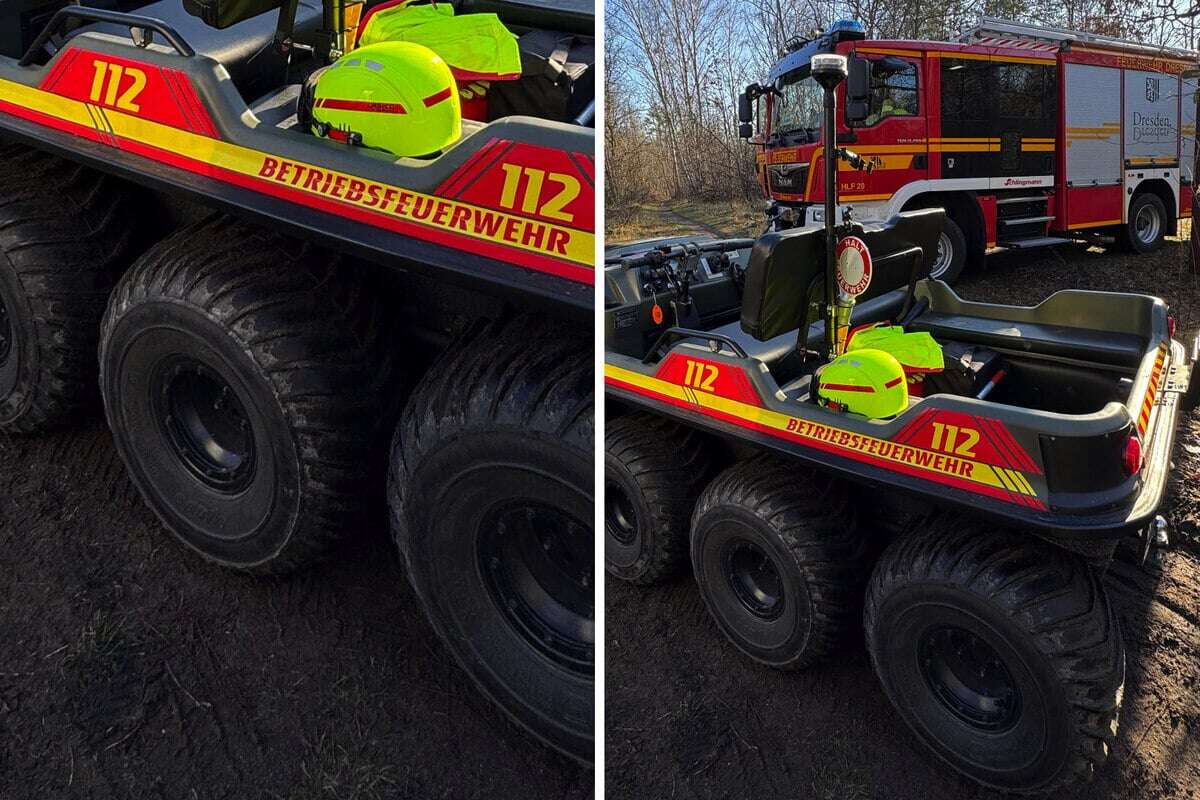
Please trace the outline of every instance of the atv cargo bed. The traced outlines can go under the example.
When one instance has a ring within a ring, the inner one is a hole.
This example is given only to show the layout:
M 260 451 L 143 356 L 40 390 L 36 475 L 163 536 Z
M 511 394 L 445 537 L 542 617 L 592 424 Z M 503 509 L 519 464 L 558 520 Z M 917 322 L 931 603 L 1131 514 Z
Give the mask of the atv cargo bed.
M 486 124 L 465 122 L 463 139 L 434 159 L 400 158 L 319 138 L 291 127 L 286 116 L 276 124 L 258 119 L 249 107 L 269 107 L 271 98 L 244 98 L 224 65 L 197 51 L 164 22 L 141 20 L 159 31 L 150 47 L 139 48 L 126 36 L 87 30 L 75 36 L 44 65 L 21 66 L 16 59 L 0 56 L 0 133 L 151 186 L 252 215 L 274 227 L 401 269 L 419 271 L 570 315 L 582 316 L 592 308 L 594 220 L 594 133 L 587 127 L 516 116 Z M 281 73 L 276 93 L 294 92 Z M 110 87 L 96 76 L 108 69 Z
M 940 281 L 918 283 L 916 298 L 929 304 L 907 327 L 931 332 L 937 340 L 987 346 L 1003 356 L 1009 375 L 986 400 L 940 393 L 912 401 L 909 409 L 891 420 L 872 420 L 835 411 L 811 402 L 811 375 L 796 369 L 796 331 L 761 343 L 740 330 L 738 322 L 672 336 L 676 342 L 644 354 L 606 352 L 605 383 L 610 397 L 742 441 L 812 462 L 855 480 L 888 485 L 1076 539 L 1109 539 L 1135 533 L 1151 520 L 1162 499 L 1179 412 L 1190 369 L 1184 346 L 1169 339 L 1166 305 L 1156 298 L 1082 291 L 1061 291 L 1034 308 L 966 302 Z M 859 304 L 853 325 L 895 317 L 905 294 L 898 290 Z M 1121 469 L 1126 445 L 1135 435 L 1141 443 L 1142 467 L 1131 475 Z M 809 341 L 820 342 L 824 325 L 810 327 Z

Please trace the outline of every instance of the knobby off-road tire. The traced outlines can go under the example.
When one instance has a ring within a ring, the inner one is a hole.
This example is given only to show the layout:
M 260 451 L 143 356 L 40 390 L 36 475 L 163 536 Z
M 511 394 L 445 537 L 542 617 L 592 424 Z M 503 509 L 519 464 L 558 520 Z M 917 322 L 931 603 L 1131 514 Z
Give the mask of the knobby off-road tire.
M 713 464 L 710 442 L 699 432 L 654 415 L 631 414 L 608 423 L 605 433 L 605 487 L 606 569 L 614 577 L 642 585 L 652 585 L 682 572 L 687 567 L 690 519 L 697 499 L 711 476 Z
M 75 164 L 12 145 L 0 144 L 0 432 L 28 433 L 47 429 L 67 420 L 96 401 L 96 354 L 100 323 L 109 294 L 119 274 L 134 257 L 135 200 L 125 184 Z
M 433 627 L 469 675 L 509 716 L 547 744 L 583 763 L 593 758 L 594 617 L 593 488 L 594 419 L 590 330 L 575 330 L 534 316 L 474 328 L 433 365 L 407 406 L 393 441 L 389 493 L 395 538 L 410 579 Z
M 326 551 L 361 518 L 373 472 L 372 441 L 381 432 L 381 391 L 389 370 L 382 352 L 380 310 L 364 277 L 331 255 L 219 215 L 184 229 L 153 247 L 120 281 L 104 319 L 100 359 L 102 393 L 116 445 L 144 499 L 181 541 L 211 561 L 243 570 L 280 573 L 306 564 Z
M 1074 781 L 1089 778 L 1104 763 L 1115 736 L 1124 680 L 1124 652 L 1117 618 L 1096 575 L 1084 560 L 1024 534 L 993 530 L 978 522 L 948 515 L 894 542 L 878 562 L 867 592 L 865 608 L 866 641 L 874 667 L 891 702 L 911 729 L 934 753 L 963 774 L 989 787 L 1021 793 L 1049 793 Z
M 700 594 L 719 628 L 740 650 L 759 662 L 785 670 L 805 667 L 832 653 L 857 630 L 863 587 L 868 569 L 868 542 L 858 525 L 858 515 L 845 485 L 802 466 L 758 457 L 733 466 L 714 479 L 699 498 L 692 520 L 691 556 Z

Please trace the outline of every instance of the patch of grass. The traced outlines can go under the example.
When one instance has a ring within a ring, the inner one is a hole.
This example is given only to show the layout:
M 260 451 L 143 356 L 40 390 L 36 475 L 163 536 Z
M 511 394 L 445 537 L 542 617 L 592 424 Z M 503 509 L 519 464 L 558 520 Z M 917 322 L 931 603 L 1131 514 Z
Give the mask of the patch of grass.
M 78 640 L 70 646 L 64 661 L 64 666 L 79 664 L 114 661 L 122 650 L 131 648 L 133 642 L 126 628 L 125 620 L 111 615 L 102 610 L 97 610 L 85 625 Z
M 305 741 L 305 751 L 301 759 L 301 768 L 305 784 L 288 797 L 292 800 L 382 800 L 388 798 L 417 796 L 397 767 L 391 764 L 378 763 L 373 757 L 378 755 L 377 742 L 358 740 L 357 736 L 343 737 L 332 731 L 328 731 Z
M 766 222 L 761 202 L 694 201 L 673 201 L 662 205 L 645 204 L 622 208 L 606 208 L 606 243 L 616 244 L 652 238 L 685 235 L 732 237 L 755 237 L 761 232 Z
M 765 226 L 764 201 L 747 202 L 739 201 L 687 201 L 672 205 L 672 211 L 730 238 L 755 237 L 759 235 Z
M 605 214 L 606 234 L 606 244 L 619 244 L 666 235 L 662 232 L 669 229 L 665 206 L 643 205 L 636 205 L 623 208 L 606 208 Z
M 861 748 L 861 741 L 853 740 L 842 732 L 832 736 L 825 754 L 815 760 L 811 779 L 811 797 L 815 800 L 872 800 L 874 793 L 869 754 Z

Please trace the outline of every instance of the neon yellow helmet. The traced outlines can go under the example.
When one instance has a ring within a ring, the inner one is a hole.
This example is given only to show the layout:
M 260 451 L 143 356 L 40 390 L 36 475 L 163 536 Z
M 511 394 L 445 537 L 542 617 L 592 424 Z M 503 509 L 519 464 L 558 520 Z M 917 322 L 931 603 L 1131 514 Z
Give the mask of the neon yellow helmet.
M 860 349 L 842 355 L 822 369 L 818 381 L 818 396 L 824 404 L 874 419 L 893 417 L 908 408 L 908 392 L 904 370 L 894 356 L 880 350 Z
M 437 152 L 461 137 L 462 117 L 460 99 L 452 73 L 442 58 L 426 47 L 408 42 L 382 42 L 354 50 L 340 59 L 320 76 L 316 86 L 312 113 L 314 133 L 337 140 L 384 150 L 398 156 L 423 156 Z

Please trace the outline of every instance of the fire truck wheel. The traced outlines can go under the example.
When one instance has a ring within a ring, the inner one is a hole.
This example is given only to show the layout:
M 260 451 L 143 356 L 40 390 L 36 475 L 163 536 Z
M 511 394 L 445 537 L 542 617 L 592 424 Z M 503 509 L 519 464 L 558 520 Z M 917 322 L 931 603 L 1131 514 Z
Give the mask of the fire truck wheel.
M 943 229 L 938 240 L 937 250 L 930 271 L 930 277 L 953 285 L 962 273 L 967 261 L 967 240 L 960 226 L 950 217 L 946 215 Z
M 682 572 L 688 563 L 688 535 L 691 516 L 696 501 L 712 473 L 713 459 L 708 441 L 697 431 L 649 414 L 632 414 L 607 423 L 605 434 L 605 547 L 607 572 L 618 578 L 641 585 L 651 585 Z
M 1149 253 L 1159 248 L 1163 242 L 1167 225 L 1166 210 L 1160 198 L 1154 194 L 1146 192 L 1134 197 L 1129 209 L 1128 222 L 1121 230 L 1121 242 L 1126 249 L 1139 254 Z
M 5 188 L 0 193 L 0 432 L 34 433 L 69 419 L 96 399 L 96 353 L 100 324 L 107 298 L 120 271 L 133 259 L 132 224 L 135 218 L 132 197 L 121 182 L 71 163 L 8 145 L 0 147 L 0 180 Z
M 118 283 L 104 319 L 100 355 L 101 389 L 114 442 L 143 498 L 178 539 L 211 561 L 248 571 L 280 573 L 301 566 L 324 553 L 362 518 L 373 476 L 383 471 L 373 460 L 382 416 L 379 387 L 390 372 L 383 354 L 381 313 L 374 294 L 349 265 L 328 254 L 219 215 L 183 229 L 149 250 Z
M 590 763 L 593 757 L 594 618 L 594 405 L 591 331 L 577 331 L 542 318 L 525 316 L 476 328 L 449 349 L 431 369 L 411 397 L 393 439 L 388 494 L 394 536 L 410 580 L 433 628 L 469 676 L 515 721 L 548 745 L 579 761 Z
M 1124 651 L 1117 618 L 1096 575 L 1084 560 L 1023 533 L 991 530 L 981 523 L 948 515 L 894 542 L 877 563 L 866 594 L 865 627 L 869 655 L 889 699 L 916 736 L 941 759 L 971 779 L 1004 792 L 1049 793 L 1077 780 L 1087 780 L 1104 764 L 1115 737 L 1124 679 Z
M 801 669 L 830 654 L 857 630 L 863 585 L 868 572 L 867 539 L 857 528 L 857 513 L 846 486 L 821 474 L 764 457 L 739 463 L 717 476 L 701 495 L 692 522 L 691 557 L 701 596 L 718 626 L 734 645 L 755 660 L 779 669 Z

